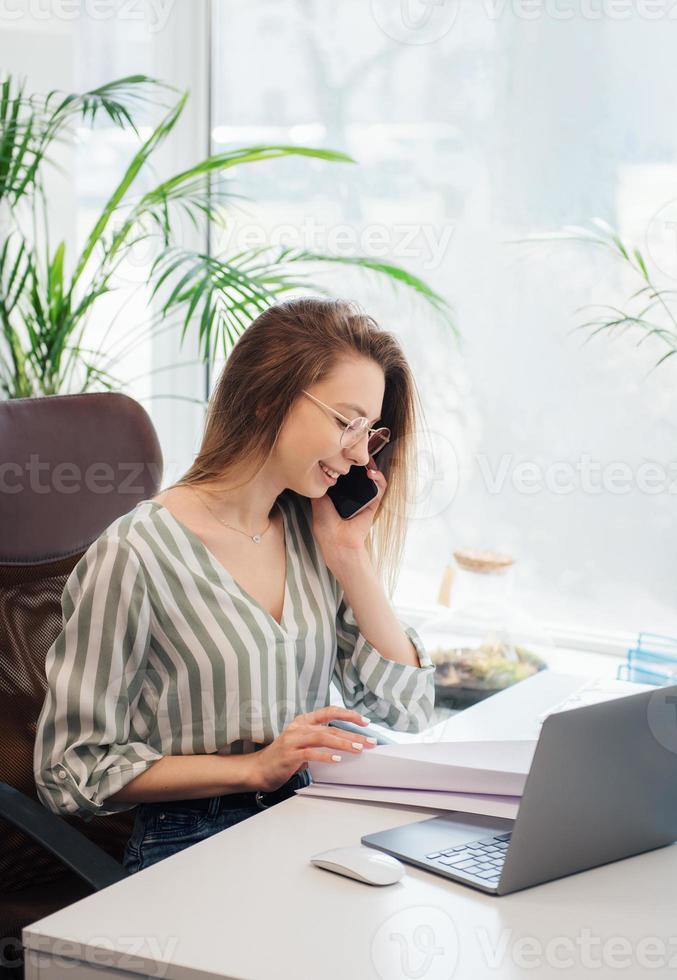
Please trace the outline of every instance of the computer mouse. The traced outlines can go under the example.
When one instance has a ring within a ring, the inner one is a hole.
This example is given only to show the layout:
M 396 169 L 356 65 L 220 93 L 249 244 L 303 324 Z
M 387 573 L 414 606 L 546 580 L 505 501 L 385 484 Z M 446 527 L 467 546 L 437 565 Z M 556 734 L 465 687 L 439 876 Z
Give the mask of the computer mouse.
M 405 872 L 404 864 L 391 855 L 363 845 L 333 848 L 310 857 L 310 862 L 318 867 L 373 885 L 384 885 L 393 884 L 400 880 Z

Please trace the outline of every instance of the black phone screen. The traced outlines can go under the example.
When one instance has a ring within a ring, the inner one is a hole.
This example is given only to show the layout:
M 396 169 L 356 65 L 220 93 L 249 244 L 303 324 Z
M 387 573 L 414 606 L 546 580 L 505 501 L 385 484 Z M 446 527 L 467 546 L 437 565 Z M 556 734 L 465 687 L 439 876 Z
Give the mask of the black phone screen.
M 378 486 L 367 474 L 367 467 L 358 465 L 351 467 L 347 474 L 340 476 L 335 484 L 329 487 L 327 492 L 340 516 L 345 519 L 350 518 L 378 495 Z

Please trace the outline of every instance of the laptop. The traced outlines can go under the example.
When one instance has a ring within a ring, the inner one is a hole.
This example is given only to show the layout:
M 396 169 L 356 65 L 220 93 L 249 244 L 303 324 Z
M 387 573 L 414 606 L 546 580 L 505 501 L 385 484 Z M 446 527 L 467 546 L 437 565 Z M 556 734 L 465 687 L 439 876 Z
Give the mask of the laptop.
M 677 684 L 550 714 L 544 718 L 516 819 L 453 812 L 362 837 L 362 843 L 388 853 L 404 861 L 491 894 L 503 895 L 670 844 L 677 839 Z

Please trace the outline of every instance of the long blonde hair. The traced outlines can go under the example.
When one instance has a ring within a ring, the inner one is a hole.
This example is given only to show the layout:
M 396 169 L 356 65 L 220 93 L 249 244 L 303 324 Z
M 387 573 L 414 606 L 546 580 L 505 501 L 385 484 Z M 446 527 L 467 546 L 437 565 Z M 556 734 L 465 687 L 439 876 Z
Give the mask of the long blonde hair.
M 252 463 L 252 476 L 269 457 L 289 410 L 302 391 L 321 381 L 330 374 L 337 360 L 350 354 L 370 358 L 384 370 L 385 386 L 380 424 L 391 429 L 391 441 L 377 457 L 377 465 L 389 482 L 365 544 L 380 579 L 392 598 L 404 549 L 416 451 L 415 440 L 420 402 L 413 376 L 398 340 L 351 300 L 302 297 L 284 301 L 265 310 L 249 326 L 232 349 L 210 398 L 201 446 L 192 465 L 173 486 L 192 485 L 220 480 L 231 466 Z

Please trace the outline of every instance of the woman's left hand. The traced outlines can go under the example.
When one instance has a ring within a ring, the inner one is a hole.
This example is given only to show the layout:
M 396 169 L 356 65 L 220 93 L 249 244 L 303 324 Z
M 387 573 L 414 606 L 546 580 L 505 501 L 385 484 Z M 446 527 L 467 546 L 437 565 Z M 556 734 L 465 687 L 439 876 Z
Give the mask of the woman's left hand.
M 387 485 L 384 475 L 376 467 L 371 456 L 367 471 L 369 478 L 374 480 L 378 488 L 377 496 L 355 517 L 346 519 L 340 517 L 330 497 L 326 494 L 319 498 L 311 498 L 314 537 L 319 545 L 327 567 L 336 575 L 341 566 L 363 551 L 366 538 L 370 530 Z

